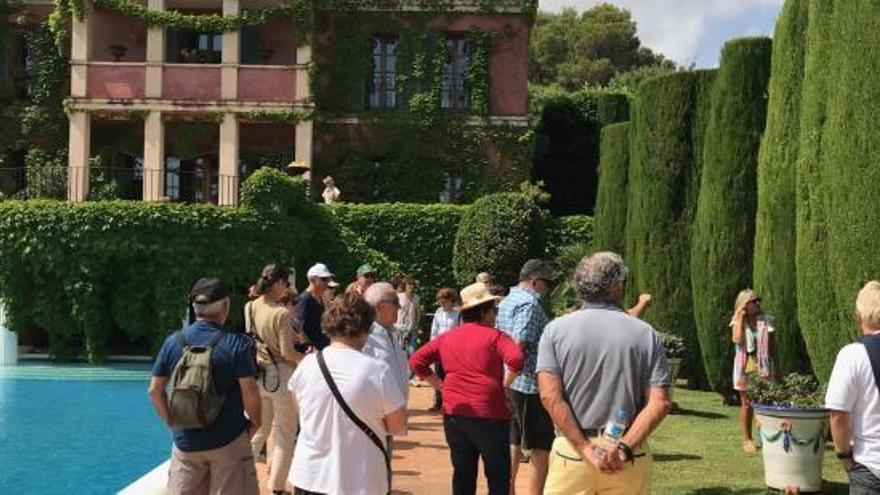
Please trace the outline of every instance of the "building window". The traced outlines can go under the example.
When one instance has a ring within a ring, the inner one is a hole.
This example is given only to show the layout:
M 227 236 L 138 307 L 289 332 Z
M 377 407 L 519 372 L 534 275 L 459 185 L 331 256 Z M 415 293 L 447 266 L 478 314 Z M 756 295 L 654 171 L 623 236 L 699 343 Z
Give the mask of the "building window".
M 458 110 L 467 110 L 470 106 L 469 89 L 467 85 L 469 62 L 469 46 L 467 38 L 455 37 L 448 37 L 444 40 L 446 47 L 446 60 L 442 83 L 441 107 L 445 109 Z
M 455 204 L 460 203 L 463 192 L 463 179 L 448 171 L 443 172 L 443 188 L 440 193 L 439 198 L 439 202 L 448 204 L 453 203 Z
M 371 41 L 371 61 L 372 65 L 371 76 L 367 82 L 367 109 L 384 109 L 395 108 L 397 103 L 396 86 L 396 64 L 398 39 L 390 37 L 373 37 Z
M 222 34 L 216 33 L 204 33 L 181 31 L 169 29 L 166 41 L 167 45 L 167 60 L 172 63 L 213 64 L 219 64 L 222 60 Z
M 168 157 L 166 160 L 165 196 L 174 201 L 180 199 L 180 175 L 181 163 L 179 159 L 175 157 Z

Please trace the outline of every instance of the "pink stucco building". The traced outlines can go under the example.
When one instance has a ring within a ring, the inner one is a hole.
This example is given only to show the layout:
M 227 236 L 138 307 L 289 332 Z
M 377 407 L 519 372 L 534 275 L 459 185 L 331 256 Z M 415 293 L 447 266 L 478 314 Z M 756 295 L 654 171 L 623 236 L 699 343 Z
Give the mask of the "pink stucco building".
M 310 91 L 324 83 L 310 80 L 312 59 L 339 41 L 332 32 L 322 31 L 320 19 L 335 12 L 316 8 L 312 14 L 314 31 L 304 36 L 290 16 L 274 16 L 267 22 L 220 33 L 178 30 L 164 25 L 148 25 L 113 10 L 97 2 L 91 2 L 87 16 L 70 20 L 69 157 L 68 199 L 81 202 L 88 196 L 94 135 L 106 123 L 126 122 L 143 142 L 141 154 L 134 158 L 141 198 L 150 201 L 181 200 L 184 187 L 189 189 L 187 200 L 237 205 L 240 180 L 249 172 L 242 162 L 242 150 L 249 147 L 277 151 L 301 171 L 312 165 L 314 143 L 321 141 L 310 118 L 266 119 L 266 115 L 314 115 L 315 99 Z M 530 13 L 518 3 L 488 11 L 484 3 L 453 0 L 444 13 L 430 17 L 425 25 L 442 35 L 451 53 L 444 80 L 442 103 L 444 110 L 468 112 L 470 103 L 464 83 L 471 63 L 466 34 L 475 31 L 505 32 L 505 36 L 492 43 L 489 62 L 490 121 L 516 125 L 525 125 Z M 369 84 L 358 85 L 341 125 L 358 125 L 359 113 L 392 108 L 398 105 L 393 81 L 399 49 L 397 34 L 385 24 L 362 43 L 373 43 L 372 76 L 366 75 Z M 153 11 L 171 10 L 192 15 L 240 16 L 244 12 L 281 4 L 286 0 L 123 0 Z M 186 156 L 172 145 L 182 138 L 176 127 L 195 120 L 217 127 L 209 133 L 212 144 Z M 406 19 L 408 15 L 426 16 L 418 1 L 405 1 L 383 11 L 378 7 L 368 7 L 369 12 Z M 52 8 L 45 0 L 28 0 L 28 11 L 37 19 L 45 17 Z M 193 179 L 186 183 L 180 176 L 185 168 Z

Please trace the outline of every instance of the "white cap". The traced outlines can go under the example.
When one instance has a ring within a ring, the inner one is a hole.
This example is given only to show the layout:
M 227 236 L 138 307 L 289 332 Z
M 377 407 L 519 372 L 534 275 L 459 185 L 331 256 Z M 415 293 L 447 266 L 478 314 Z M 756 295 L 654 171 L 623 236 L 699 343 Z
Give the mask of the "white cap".
M 324 278 L 333 277 L 333 274 L 329 270 L 325 264 L 321 263 L 317 263 L 310 268 L 307 273 L 307 278 L 317 277 L 320 278 Z

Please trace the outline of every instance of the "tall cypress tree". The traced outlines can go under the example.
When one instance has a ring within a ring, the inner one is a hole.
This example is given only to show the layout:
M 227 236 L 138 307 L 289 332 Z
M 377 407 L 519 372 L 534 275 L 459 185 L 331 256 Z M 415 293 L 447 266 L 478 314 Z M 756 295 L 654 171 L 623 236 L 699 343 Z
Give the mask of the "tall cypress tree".
M 796 172 L 798 155 L 802 92 L 809 0 L 787 0 L 777 24 L 773 40 L 772 75 L 770 84 L 766 128 L 761 146 L 758 165 L 758 200 L 756 222 L 753 277 L 755 289 L 763 299 L 763 308 L 774 317 L 776 353 L 779 369 L 783 373 L 811 370 L 797 322 L 797 280 L 795 259 L 796 243 Z
M 728 42 L 723 49 L 720 68 L 712 90 L 712 106 L 704 144 L 704 160 L 693 235 L 690 264 L 695 316 L 703 359 L 710 386 L 716 391 L 727 392 L 731 387 L 732 347 L 728 325 L 733 311 L 733 303 L 738 291 L 751 284 L 755 213 L 757 197 L 756 176 L 758 152 L 766 115 L 766 94 L 770 71 L 771 41 L 766 38 L 746 38 Z
M 833 79 L 829 65 L 835 33 L 832 28 L 832 17 L 836 8 L 844 0 L 810 0 L 799 141 L 797 179 L 797 227 L 796 250 L 798 320 L 814 372 L 822 381 L 828 378 L 838 348 L 849 340 L 849 336 L 838 331 L 842 324 L 834 309 L 837 303 L 828 262 L 828 233 L 831 221 L 827 216 L 826 206 L 828 191 L 823 179 L 827 172 L 823 168 L 823 156 L 827 147 L 823 134 L 823 129 L 828 118 L 829 92 L 832 85 L 840 82 Z
M 693 149 L 694 125 L 697 119 L 697 85 L 700 75 L 693 72 L 681 72 L 648 81 L 640 87 L 632 112 L 629 209 L 631 213 L 627 232 L 634 240 L 628 261 L 638 274 L 636 284 L 639 292 L 650 292 L 657 303 L 645 316 L 658 330 L 681 336 L 688 343 L 682 371 L 695 385 L 702 385 L 705 375 L 693 317 L 690 272 L 687 268 L 690 255 L 690 228 L 695 210 L 699 175 L 697 156 Z
M 624 122 L 606 126 L 602 129 L 600 143 L 599 181 L 594 220 L 594 232 L 593 245 L 598 250 L 608 250 L 622 254 L 625 244 L 625 234 L 627 211 L 627 198 L 629 155 L 629 138 L 630 122 Z

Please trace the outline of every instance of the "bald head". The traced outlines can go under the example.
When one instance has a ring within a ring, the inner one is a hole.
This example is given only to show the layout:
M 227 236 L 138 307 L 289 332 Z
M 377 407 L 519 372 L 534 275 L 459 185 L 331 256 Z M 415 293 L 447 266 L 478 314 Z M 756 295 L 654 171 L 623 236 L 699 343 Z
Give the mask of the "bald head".
M 397 292 L 391 284 L 386 282 L 377 282 L 368 287 L 363 296 L 366 302 L 375 309 L 375 321 L 387 329 L 391 329 L 397 320 L 399 306 L 399 302 Z

